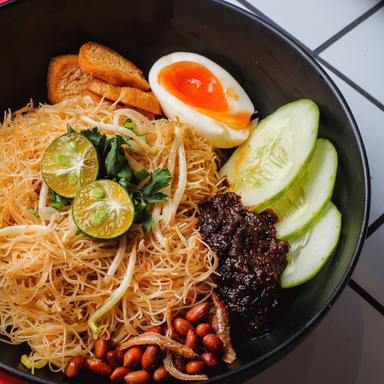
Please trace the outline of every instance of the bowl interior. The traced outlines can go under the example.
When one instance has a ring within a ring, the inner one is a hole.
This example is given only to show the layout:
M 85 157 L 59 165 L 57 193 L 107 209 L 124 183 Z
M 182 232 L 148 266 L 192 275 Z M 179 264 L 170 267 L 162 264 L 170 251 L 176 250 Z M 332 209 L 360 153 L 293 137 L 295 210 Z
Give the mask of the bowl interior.
M 244 381 L 277 361 L 298 344 L 316 325 L 339 295 L 350 277 L 361 249 L 367 227 L 369 206 L 369 177 L 365 151 L 355 122 L 344 100 L 334 85 L 313 59 L 282 33 L 256 17 L 221 1 L 211 0 L 112 0 L 106 1 L 84 0 L 63 0 L 56 2 L 49 0 L 13 0 L 0 6 L 0 34 L 3 38 L 0 65 L 0 110 L 19 109 L 33 99 L 35 104 L 47 101 L 46 78 L 47 66 L 53 56 L 76 52 L 83 43 L 93 41 L 109 46 L 136 64 L 147 75 L 152 64 L 163 55 L 176 51 L 190 51 L 204 55 L 221 65 L 235 77 L 251 98 L 262 119 L 284 104 L 303 98 L 312 99 L 320 108 L 319 137 L 329 138 L 338 151 L 339 165 L 333 201 L 341 212 L 343 223 L 339 245 L 333 257 L 315 278 L 302 286 L 283 292 L 281 303 L 282 316 L 272 333 L 260 339 L 234 342 L 238 358 L 231 366 L 223 365 L 209 373 L 210 382 L 232 382 L 236 370 L 236 382 Z M 80 383 L 85 377 L 69 380 L 62 374 L 51 373 L 48 369 L 38 370 L 33 378 L 20 363 L 20 355 L 30 352 L 26 345 L 14 346 L 0 344 L 0 368 L 32 381 L 42 383 Z M 93 383 L 103 382 L 103 377 L 94 377 Z

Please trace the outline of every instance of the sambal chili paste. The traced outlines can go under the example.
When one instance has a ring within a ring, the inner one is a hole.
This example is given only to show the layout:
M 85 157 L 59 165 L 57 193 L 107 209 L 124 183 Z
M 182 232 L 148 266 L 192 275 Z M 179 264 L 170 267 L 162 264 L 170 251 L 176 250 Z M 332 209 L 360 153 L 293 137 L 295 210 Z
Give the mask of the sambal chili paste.
M 278 218 L 271 209 L 257 214 L 242 206 L 240 195 L 229 193 L 215 195 L 201 205 L 200 222 L 202 239 L 207 243 L 218 258 L 217 274 L 212 275 L 213 281 L 217 284 L 216 293 L 225 304 L 229 313 L 232 325 L 240 326 L 253 336 L 260 336 L 270 331 L 270 318 L 277 304 L 277 298 L 280 285 L 280 276 L 287 263 L 286 255 L 290 247 L 287 242 L 277 239 L 274 225 Z

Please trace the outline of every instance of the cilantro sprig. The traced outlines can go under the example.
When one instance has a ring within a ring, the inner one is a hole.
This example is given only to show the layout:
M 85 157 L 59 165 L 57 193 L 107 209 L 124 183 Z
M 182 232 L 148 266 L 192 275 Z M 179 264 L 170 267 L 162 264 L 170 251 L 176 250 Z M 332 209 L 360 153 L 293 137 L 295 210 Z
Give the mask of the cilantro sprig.
M 130 137 L 118 134 L 108 139 L 105 134 L 101 134 L 97 127 L 94 127 L 86 129 L 82 129 L 79 133 L 89 139 L 95 147 L 99 157 L 101 169 L 98 177 L 114 180 L 127 189 L 131 197 L 135 207 L 135 214 L 134 223 L 141 224 L 144 232 L 155 226 L 154 221 L 148 209 L 148 204 L 165 201 L 172 196 L 159 190 L 168 186 L 172 180 L 172 176 L 167 168 L 159 168 L 150 173 L 144 168 L 135 173 L 131 168 L 125 155 L 125 151 L 122 145 L 126 145 L 133 151 L 137 151 L 130 141 Z M 129 129 L 138 136 L 144 136 L 147 140 L 147 134 L 139 134 L 136 130 L 136 124 L 132 123 L 131 119 L 127 119 L 124 126 Z M 132 184 L 138 185 L 146 179 L 149 179 L 138 191 L 131 191 Z M 68 123 L 66 132 L 71 133 L 75 132 Z
M 168 168 L 158 168 L 151 173 L 149 179 L 142 187 L 139 191 L 133 192 L 132 197 L 135 207 L 135 223 L 142 223 L 143 231 L 145 232 L 155 225 L 154 221 L 148 210 L 148 204 L 158 202 L 166 201 L 166 197 L 171 198 L 171 195 L 160 191 L 162 189 L 168 186 L 172 179 Z

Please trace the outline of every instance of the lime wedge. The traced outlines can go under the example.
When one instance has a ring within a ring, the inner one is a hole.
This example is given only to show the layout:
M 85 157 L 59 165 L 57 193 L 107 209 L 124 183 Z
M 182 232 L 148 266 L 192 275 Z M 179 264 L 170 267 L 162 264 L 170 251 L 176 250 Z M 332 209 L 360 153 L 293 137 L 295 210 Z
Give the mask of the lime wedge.
M 82 233 L 97 240 L 113 240 L 125 234 L 130 228 L 134 220 L 134 205 L 127 190 L 117 183 L 111 180 L 103 180 L 95 180 L 81 188 L 73 201 L 72 208 L 72 214 L 75 223 Z
M 41 170 L 44 180 L 51 190 L 57 194 L 66 198 L 74 198 L 81 187 L 92 181 L 97 179 L 99 171 L 99 162 L 97 152 L 92 143 L 85 137 L 77 133 L 67 133 L 55 139 L 46 150 L 43 156 L 41 164 Z

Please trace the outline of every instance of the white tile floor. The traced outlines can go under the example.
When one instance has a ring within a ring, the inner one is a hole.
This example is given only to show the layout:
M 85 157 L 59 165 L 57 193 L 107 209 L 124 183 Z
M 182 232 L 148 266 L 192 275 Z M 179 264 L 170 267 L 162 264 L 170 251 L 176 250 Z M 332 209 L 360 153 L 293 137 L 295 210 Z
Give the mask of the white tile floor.
M 370 217 L 369 223 L 371 224 L 383 214 L 384 210 L 384 201 L 383 197 L 384 185 L 383 170 L 382 165 L 384 162 L 383 140 L 377 140 L 379 132 L 384 133 L 384 111 L 379 108 L 368 100 L 353 88 L 325 67 L 325 69 L 342 93 L 349 105 L 352 111 L 362 136 L 369 160 L 371 179 L 372 195 Z M 384 81 L 384 76 L 382 75 L 382 81 Z M 383 27 L 384 25 L 384 15 L 383 17 Z
M 380 306 L 384 304 L 383 276 L 384 272 L 384 226 L 379 225 L 384 222 L 384 180 L 383 175 L 384 153 L 383 149 L 384 138 L 384 1 L 376 0 L 230 0 L 229 2 L 251 12 L 263 15 L 276 24 L 307 48 L 327 71 L 346 99 L 358 124 L 366 149 L 370 166 L 372 194 L 370 221 L 370 229 L 379 228 L 368 237 L 353 276 L 351 286 L 347 287 L 332 309 L 316 329 L 292 352 L 276 364 L 256 377 L 246 382 L 246 384 L 266 383 L 307 384 L 382 384 L 384 380 L 384 312 Z M 355 287 L 354 282 L 365 291 L 357 293 L 351 287 Z M 374 307 L 375 299 L 379 307 Z
M 264 383 L 273 384 L 283 383 L 291 384 L 378 384 L 383 382 L 384 372 L 383 364 L 381 363 L 384 352 L 384 345 L 383 316 L 374 309 L 348 286 L 342 296 L 334 307 L 315 330 L 290 354 L 282 360 L 255 378 L 245 383 L 248 384 Z
M 381 226 L 378 230 L 371 235 L 366 241 L 360 257 L 358 265 L 354 272 L 353 279 L 371 295 L 383 305 L 384 305 L 383 273 L 384 269 L 384 259 L 382 256 L 382 251 L 384 248 L 384 226 Z
M 248 3 L 252 5 L 312 50 L 314 50 L 364 13 L 381 1 L 379 0 L 307 0 L 295 0 L 291 1 L 281 0 L 249 0 Z
M 384 57 L 384 8 L 381 8 L 366 20 L 360 24 L 320 54 L 321 57 L 369 93 L 384 105 L 384 76 L 373 76 L 373 74 L 381 74 L 383 69 Z

